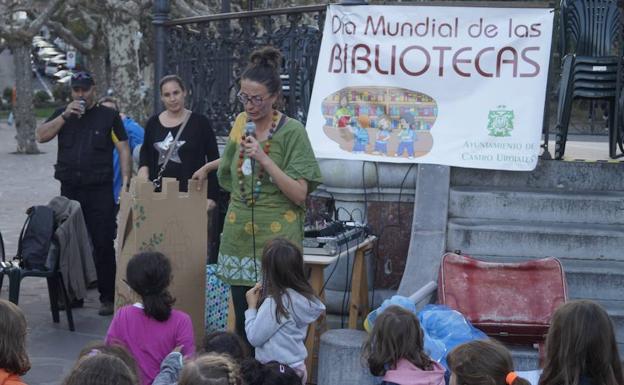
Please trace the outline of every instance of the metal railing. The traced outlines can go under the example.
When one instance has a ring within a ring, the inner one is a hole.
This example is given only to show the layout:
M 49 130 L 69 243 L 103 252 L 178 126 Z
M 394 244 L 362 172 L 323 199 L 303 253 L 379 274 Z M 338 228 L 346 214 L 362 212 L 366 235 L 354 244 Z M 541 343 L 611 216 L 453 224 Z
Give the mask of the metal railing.
M 162 74 L 155 73 L 157 79 L 168 73 L 174 73 L 182 77 L 189 90 L 188 102 L 191 109 L 208 116 L 217 135 L 227 135 L 236 114 L 242 110 L 242 105 L 236 99 L 241 74 L 248 62 L 249 54 L 256 48 L 266 45 L 273 45 L 283 53 L 282 75 L 284 102 L 284 111 L 290 116 L 305 121 L 313 85 L 321 39 L 326 5 L 315 5 L 278 9 L 228 13 L 166 21 L 161 24 L 166 30 L 164 45 L 166 49 L 162 58 Z M 159 103 L 155 101 L 155 110 L 159 110 Z

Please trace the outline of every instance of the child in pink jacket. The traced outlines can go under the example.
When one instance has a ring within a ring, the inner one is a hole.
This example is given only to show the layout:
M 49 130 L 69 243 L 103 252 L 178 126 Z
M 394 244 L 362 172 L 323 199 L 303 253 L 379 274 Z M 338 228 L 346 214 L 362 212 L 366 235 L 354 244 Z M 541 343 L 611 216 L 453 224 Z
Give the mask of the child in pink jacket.
M 431 359 L 424 351 L 424 334 L 417 318 L 413 313 L 398 306 L 390 306 L 381 313 L 377 318 L 369 338 L 364 347 L 364 356 L 369 365 L 370 372 L 375 376 L 383 376 L 382 385 L 445 385 L 445 369 L 439 364 Z

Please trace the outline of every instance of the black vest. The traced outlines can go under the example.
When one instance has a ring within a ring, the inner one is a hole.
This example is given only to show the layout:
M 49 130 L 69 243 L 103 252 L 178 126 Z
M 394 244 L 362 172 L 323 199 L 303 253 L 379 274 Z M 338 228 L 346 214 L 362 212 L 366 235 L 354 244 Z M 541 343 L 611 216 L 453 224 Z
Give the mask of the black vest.
M 90 109 L 80 118 L 72 116 L 65 122 L 58 134 L 58 155 L 55 167 L 55 178 L 63 183 L 85 185 L 107 183 L 113 181 L 113 170 L 112 155 L 114 146 L 111 135 L 112 128 L 116 118 L 121 122 L 117 111 L 97 105 Z

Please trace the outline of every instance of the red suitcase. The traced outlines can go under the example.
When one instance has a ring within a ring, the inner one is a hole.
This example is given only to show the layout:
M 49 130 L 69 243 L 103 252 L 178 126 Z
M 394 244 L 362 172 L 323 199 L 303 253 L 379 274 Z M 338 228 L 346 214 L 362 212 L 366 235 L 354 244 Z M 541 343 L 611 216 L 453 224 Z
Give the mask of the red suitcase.
M 543 342 L 549 327 L 551 317 L 558 306 L 567 300 L 567 288 L 564 274 L 560 261 L 554 258 L 546 258 L 517 263 L 484 262 L 471 257 L 447 252 L 443 257 L 440 269 L 438 289 L 438 301 L 460 312 L 478 328 L 493 337 L 511 343 L 527 344 Z

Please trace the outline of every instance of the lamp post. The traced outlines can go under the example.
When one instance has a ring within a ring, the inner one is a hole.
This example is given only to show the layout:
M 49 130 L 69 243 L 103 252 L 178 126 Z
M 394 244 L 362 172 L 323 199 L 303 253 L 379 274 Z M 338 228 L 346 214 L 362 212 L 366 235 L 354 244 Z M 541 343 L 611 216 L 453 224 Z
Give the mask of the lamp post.
M 155 59 L 154 63 L 155 67 L 154 71 L 153 104 L 153 113 L 159 113 L 161 106 L 159 95 L 159 81 L 165 74 L 167 42 L 166 35 L 166 29 L 165 22 L 169 20 L 170 6 L 169 0 L 155 0 L 153 7 L 153 20 L 155 39 Z

